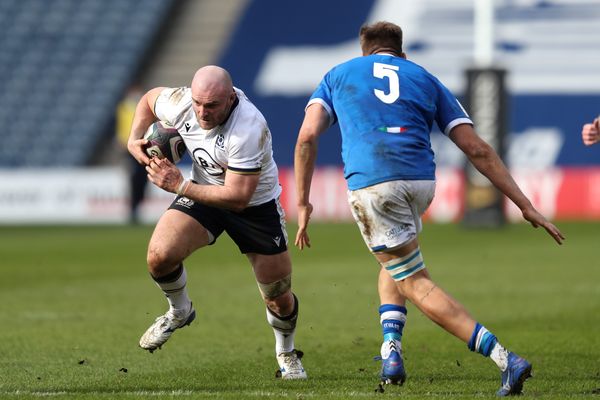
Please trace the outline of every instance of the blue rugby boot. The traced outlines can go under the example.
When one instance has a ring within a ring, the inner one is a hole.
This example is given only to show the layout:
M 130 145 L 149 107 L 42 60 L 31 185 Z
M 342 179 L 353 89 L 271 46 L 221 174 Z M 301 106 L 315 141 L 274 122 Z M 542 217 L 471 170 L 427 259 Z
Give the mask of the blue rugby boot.
M 501 378 L 502 382 L 502 387 L 497 391 L 496 395 L 501 397 L 521 394 L 524 382 L 531 376 L 532 365 L 528 361 L 512 352 L 509 352 L 507 362 L 507 366 L 506 370 L 502 372 Z
M 381 377 L 382 383 L 398 385 L 402 385 L 406 379 L 406 375 L 403 363 L 401 344 L 399 341 L 393 339 L 383 342 L 381 349 L 381 358 L 382 362 Z

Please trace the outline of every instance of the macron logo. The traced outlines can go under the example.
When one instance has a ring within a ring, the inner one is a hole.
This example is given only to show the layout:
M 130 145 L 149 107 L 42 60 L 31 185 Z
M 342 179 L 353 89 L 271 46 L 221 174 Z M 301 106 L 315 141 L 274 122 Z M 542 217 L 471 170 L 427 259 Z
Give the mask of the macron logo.
M 279 236 L 277 236 L 273 238 L 274 243 L 279 247 L 280 245 L 281 237 Z

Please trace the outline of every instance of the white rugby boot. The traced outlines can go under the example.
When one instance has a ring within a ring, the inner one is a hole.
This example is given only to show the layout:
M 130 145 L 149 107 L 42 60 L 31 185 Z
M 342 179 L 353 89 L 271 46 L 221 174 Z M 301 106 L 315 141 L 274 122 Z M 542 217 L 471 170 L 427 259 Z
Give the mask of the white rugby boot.
M 151 353 L 158 348 L 159 349 L 170 337 L 176 329 L 182 328 L 190 324 L 195 319 L 196 313 L 192 305 L 189 312 L 183 315 L 175 315 L 170 310 L 163 315 L 158 317 L 142 336 L 139 342 L 140 347 L 147 350 Z
M 276 377 L 288 380 L 297 379 L 307 379 L 307 375 L 302 365 L 301 360 L 304 354 L 301 350 L 293 350 L 292 351 L 279 353 L 276 357 L 280 368 L 276 373 Z

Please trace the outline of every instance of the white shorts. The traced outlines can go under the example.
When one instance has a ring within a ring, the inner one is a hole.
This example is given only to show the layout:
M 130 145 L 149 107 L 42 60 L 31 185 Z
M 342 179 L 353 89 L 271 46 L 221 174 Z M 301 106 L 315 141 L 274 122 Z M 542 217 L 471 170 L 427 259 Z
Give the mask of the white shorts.
M 372 252 L 385 252 L 401 246 L 414 239 L 422 229 L 421 216 L 426 210 L 433 199 L 435 191 L 435 180 L 397 180 L 385 182 L 353 191 L 348 191 L 348 200 L 353 215 L 358 225 L 365 242 Z

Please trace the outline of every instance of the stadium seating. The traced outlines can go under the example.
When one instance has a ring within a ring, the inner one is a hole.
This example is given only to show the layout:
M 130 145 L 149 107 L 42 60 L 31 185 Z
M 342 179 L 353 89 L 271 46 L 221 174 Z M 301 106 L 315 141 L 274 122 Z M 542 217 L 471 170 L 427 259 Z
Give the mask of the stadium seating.
M 3 0 L 0 3 L 0 127 L 0 167 L 66 167 L 87 165 L 94 157 L 95 148 L 110 130 L 117 102 L 139 69 L 146 53 L 173 7 L 173 0 Z

